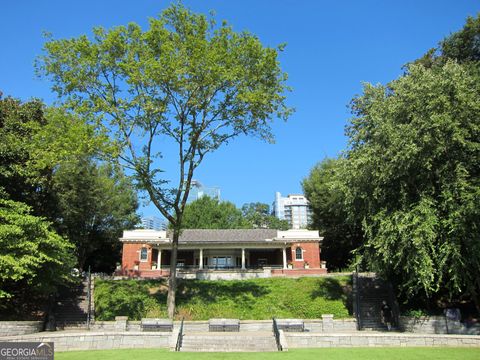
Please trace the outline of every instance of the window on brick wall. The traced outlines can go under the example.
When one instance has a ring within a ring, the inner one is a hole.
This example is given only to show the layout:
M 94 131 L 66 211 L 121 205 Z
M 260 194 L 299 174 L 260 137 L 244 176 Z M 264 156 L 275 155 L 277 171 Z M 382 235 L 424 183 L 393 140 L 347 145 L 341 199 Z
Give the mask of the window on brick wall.
M 140 261 L 147 261 L 148 257 L 148 252 L 147 248 L 142 248 L 140 252 Z
M 301 247 L 297 247 L 295 251 L 295 256 L 296 260 L 303 260 L 303 249 Z

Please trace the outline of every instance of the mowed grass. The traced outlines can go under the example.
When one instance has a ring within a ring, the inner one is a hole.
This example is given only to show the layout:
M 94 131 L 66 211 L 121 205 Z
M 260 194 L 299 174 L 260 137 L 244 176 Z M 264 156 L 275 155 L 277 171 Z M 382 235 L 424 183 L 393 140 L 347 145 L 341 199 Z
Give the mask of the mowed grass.
M 378 360 L 382 359 L 395 360 L 450 360 L 454 359 L 471 360 L 480 360 L 480 349 L 476 348 L 334 348 L 318 348 L 316 349 L 294 349 L 287 352 L 263 353 L 191 353 L 173 352 L 163 349 L 140 349 L 68 352 L 55 352 L 55 360 L 88 360 L 92 359 L 111 360 L 128 360 L 132 359 L 139 360 L 161 359 L 184 360 L 190 359 L 201 360 L 250 360 L 254 359 L 265 360 L 316 360 L 320 359 L 337 360 Z
M 237 281 L 210 281 L 188 280 L 179 282 L 177 297 L 177 319 L 194 320 L 207 320 L 211 318 L 230 318 L 264 320 L 274 317 L 285 318 L 320 318 L 322 314 L 332 314 L 337 318 L 351 317 L 351 279 L 347 276 L 317 278 L 307 277 L 297 279 L 283 278 L 256 279 Z M 166 317 L 166 302 L 167 288 L 165 280 L 123 280 L 119 281 L 107 280 L 97 280 L 95 284 L 95 307 L 97 320 L 113 320 L 115 316 L 128 316 L 130 320 L 138 320 L 144 317 Z

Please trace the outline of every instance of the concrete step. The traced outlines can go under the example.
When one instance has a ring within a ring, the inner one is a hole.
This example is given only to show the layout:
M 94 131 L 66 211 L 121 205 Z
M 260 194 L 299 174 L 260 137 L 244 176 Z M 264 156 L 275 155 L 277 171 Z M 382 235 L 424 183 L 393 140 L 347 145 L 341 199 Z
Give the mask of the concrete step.
M 186 333 L 183 337 L 181 351 L 204 352 L 237 352 L 272 351 L 277 351 L 276 341 L 272 333 L 268 332 L 229 333 L 209 332 Z

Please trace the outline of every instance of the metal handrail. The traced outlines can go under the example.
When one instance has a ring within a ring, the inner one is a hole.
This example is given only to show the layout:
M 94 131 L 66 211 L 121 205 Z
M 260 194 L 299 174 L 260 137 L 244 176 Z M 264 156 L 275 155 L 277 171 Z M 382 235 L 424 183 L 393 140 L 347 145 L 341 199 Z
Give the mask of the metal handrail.
M 88 278 L 87 287 L 88 285 L 87 292 L 87 297 L 88 301 L 87 308 L 87 329 L 90 329 L 91 317 L 91 294 L 91 270 L 89 265 L 88 272 Z
M 272 321 L 273 319 L 273 330 L 277 346 L 278 351 L 283 351 L 283 347 L 282 347 L 280 339 L 280 335 L 276 319 L 273 316 Z
M 177 338 L 177 340 L 176 344 L 175 351 L 180 351 L 182 345 L 183 337 L 183 336 L 184 318 L 182 318 L 179 332 Z
M 354 311 L 357 323 L 357 330 L 361 330 L 362 326 L 361 322 L 360 307 L 360 286 L 359 282 L 358 269 L 353 274 L 354 278 L 353 279 L 353 283 L 355 290 L 355 306 Z
M 392 326 L 398 329 L 400 328 L 400 323 L 399 319 L 400 313 L 398 302 L 397 302 L 394 289 L 392 284 L 389 280 L 388 283 L 388 289 L 389 301 L 391 305 L 392 314 L 393 316 Z

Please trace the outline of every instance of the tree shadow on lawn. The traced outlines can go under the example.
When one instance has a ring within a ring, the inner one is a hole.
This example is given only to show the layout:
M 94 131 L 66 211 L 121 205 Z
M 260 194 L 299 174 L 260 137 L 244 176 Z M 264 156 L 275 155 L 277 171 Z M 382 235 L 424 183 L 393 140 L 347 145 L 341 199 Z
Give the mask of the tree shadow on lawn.
M 352 281 L 350 278 L 345 285 L 341 283 L 338 279 L 332 278 L 323 278 L 318 281 L 316 289 L 311 292 L 310 296 L 313 300 L 319 297 L 329 300 L 341 300 L 346 308 L 347 308 L 350 315 L 353 314 L 352 287 Z
M 248 299 L 256 298 L 267 295 L 271 291 L 265 286 L 261 286 L 252 282 L 246 281 L 214 281 L 188 280 L 179 282 L 177 294 L 177 301 L 178 305 L 189 302 L 193 298 L 199 298 L 205 303 L 214 303 L 219 301 L 222 299 L 230 299 L 235 301 L 244 303 Z

